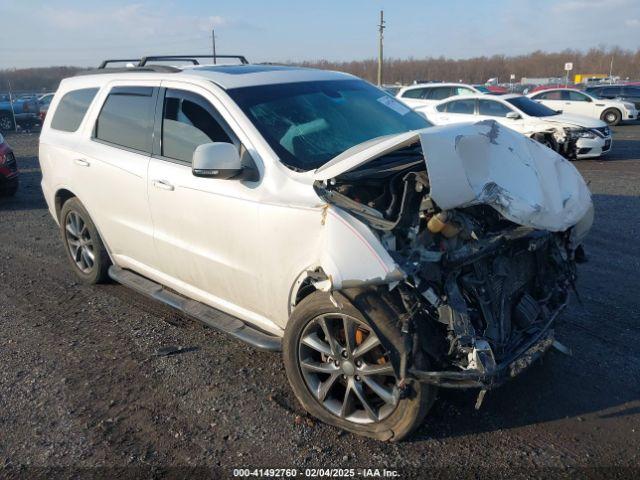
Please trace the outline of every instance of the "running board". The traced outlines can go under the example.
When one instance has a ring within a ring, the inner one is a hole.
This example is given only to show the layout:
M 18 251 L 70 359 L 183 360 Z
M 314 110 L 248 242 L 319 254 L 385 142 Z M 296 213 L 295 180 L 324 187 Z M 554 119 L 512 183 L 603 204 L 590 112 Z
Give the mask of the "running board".
M 276 336 L 265 333 L 249 325 L 238 319 L 204 304 L 184 297 L 167 289 L 161 285 L 138 274 L 112 265 L 108 271 L 109 276 L 115 281 L 128 287 L 144 295 L 164 303 L 201 322 L 212 328 L 227 334 L 260 350 L 274 352 L 281 352 L 281 338 Z

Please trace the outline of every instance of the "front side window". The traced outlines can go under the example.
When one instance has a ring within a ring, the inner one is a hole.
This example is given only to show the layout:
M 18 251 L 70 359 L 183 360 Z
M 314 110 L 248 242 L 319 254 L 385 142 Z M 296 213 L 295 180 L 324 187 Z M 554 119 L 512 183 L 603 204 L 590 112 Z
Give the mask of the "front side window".
M 97 88 L 90 88 L 71 91 L 64 95 L 60 101 L 53 116 L 51 124 L 52 129 L 68 132 L 75 132 L 79 127 L 90 105 L 99 89 Z
M 564 91 L 564 93 L 568 96 L 567 100 L 572 101 L 588 102 L 591 100 L 587 96 L 579 92 L 575 91 Z
M 478 104 L 479 114 L 481 115 L 495 117 L 506 117 L 508 113 L 513 111 L 508 107 L 500 102 L 496 101 L 488 100 L 484 100 L 480 99 Z
M 114 87 L 109 94 L 96 121 L 94 137 L 103 141 L 120 146 L 147 153 L 151 153 L 154 109 L 155 105 L 154 87 Z
M 447 113 L 460 114 L 473 115 L 475 112 L 475 99 L 470 99 L 466 100 L 457 100 L 447 103 Z
M 191 163 L 194 151 L 200 145 L 215 142 L 233 143 L 229 136 L 214 115 L 214 109 L 203 97 L 192 93 L 176 90 L 167 90 L 164 101 L 162 127 L 161 155 L 165 157 Z
M 353 146 L 375 138 L 424 128 L 432 126 L 427 120 L 393 97 L 362 80 L 338 80 L 334 81 L 318 81 L 254 86 L 226 90 L 252 122 L 284 164 L 296 170 L 305 171 L 317 168 Z
M 433 100 L 442 100 L 453 96 L 452 87 L 435 87 L 429 89 L 428 99 Z

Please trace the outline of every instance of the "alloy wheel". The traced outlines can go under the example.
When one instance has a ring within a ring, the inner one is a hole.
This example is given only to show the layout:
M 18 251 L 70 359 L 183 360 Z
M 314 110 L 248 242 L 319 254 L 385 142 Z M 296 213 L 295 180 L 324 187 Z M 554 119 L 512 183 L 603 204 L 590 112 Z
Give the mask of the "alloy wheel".
M 308 323 L 304 329 L 298 343 L 298 356 L 299 366 L 307 388 L 319 403 L 332 414 L 348 421 L 360 424 L 367 424 L 381 421 L 392 413 L 398 404 L 399 398 L 395 375 L 388 354 L 371 328 L 363 322 L 346 314 L 331 313 L 317 316 Z
M 94 265 L 95 259 L 95 254 L 93 241 L 86 223 L 76 211 L 70 211 L 66 218 L 65 227 L 65 234 L 68 247 L 72 258 L 77 267 L 84 273 L 90 273 Z

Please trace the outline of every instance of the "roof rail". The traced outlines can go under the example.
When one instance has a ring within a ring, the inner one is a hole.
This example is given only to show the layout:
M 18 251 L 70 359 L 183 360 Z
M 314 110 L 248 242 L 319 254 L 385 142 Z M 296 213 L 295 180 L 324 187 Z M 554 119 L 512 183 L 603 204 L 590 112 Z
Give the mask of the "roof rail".
M 146 56 L 141 58 L 137 66 L 142 67 L 146 66 L 148 62 L 172 60 L 176 61 L 191 61 L 195 66 L 200 64 L 198 60 L 204 58 L 213 59 L 215 64 L 217 59 L 237 59 L 243 64 L 248 64 L 246 57 L 242 55 L 159 55 L 157 56 Z
M 137 58 L 135 59 L 108 59 L 103 61 L 98 67 L 98 69 L 102 69 L 106 68 L 108 64 L 113 63 L 132 63 L 137 65 L 140 61 L 141 60 Z

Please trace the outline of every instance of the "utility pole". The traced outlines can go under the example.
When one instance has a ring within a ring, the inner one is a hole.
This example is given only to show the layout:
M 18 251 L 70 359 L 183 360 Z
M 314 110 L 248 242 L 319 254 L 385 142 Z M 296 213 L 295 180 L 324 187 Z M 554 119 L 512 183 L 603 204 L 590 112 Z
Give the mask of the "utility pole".
M 609 77 L 609 81 L 611 85 L 613 82 L 612 78 L 613 64 L 614 60 L 614 56 L 612 55 L 610 64 Z
M 212 27 L 212 45 L 213 63 L 215 64 L 217 63 L 216 54 L 215 32 L 213 28 Z
M 377 82 L 378 86 L 382 85 L 383 61 L 383 32 L 386 27 L 385 26 L 383 11 L 381 9 L 380 14 L 380 24 L 378 25 L 379 31 L 379 52 L 378 61 Z

